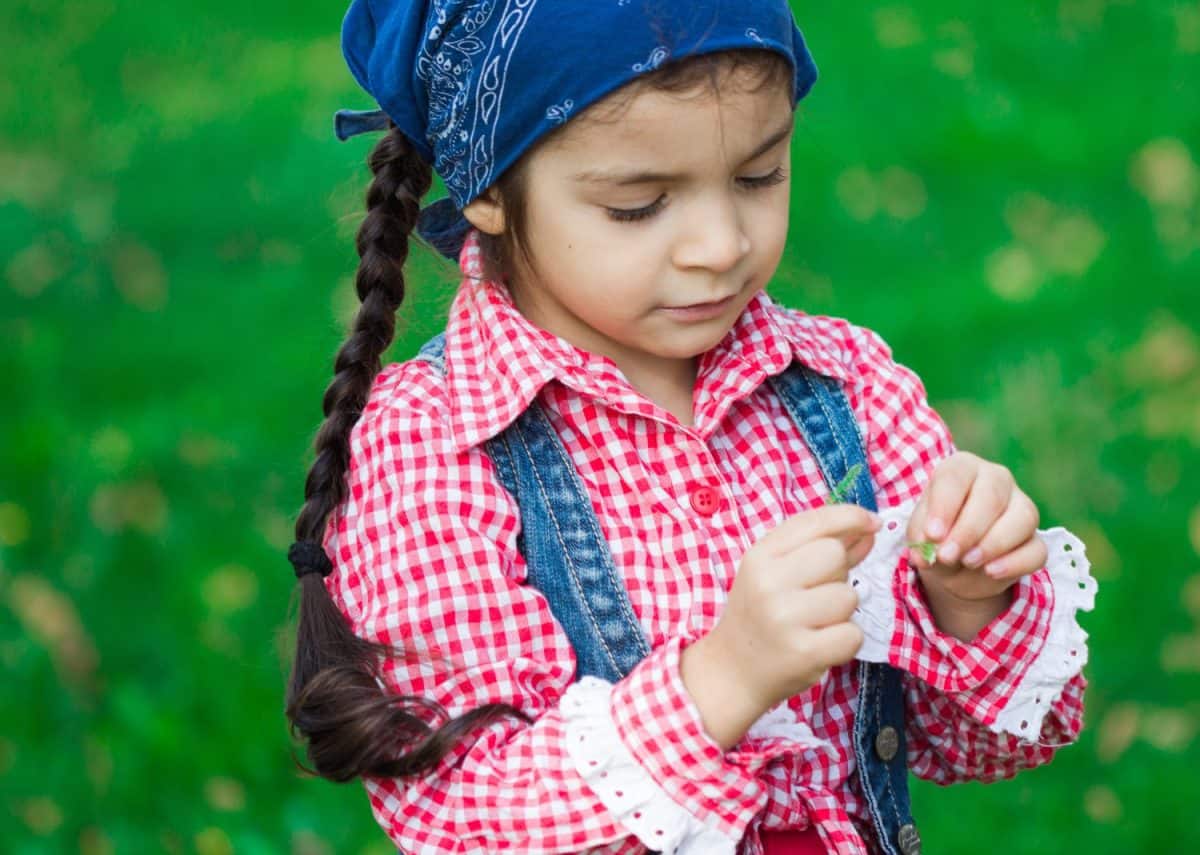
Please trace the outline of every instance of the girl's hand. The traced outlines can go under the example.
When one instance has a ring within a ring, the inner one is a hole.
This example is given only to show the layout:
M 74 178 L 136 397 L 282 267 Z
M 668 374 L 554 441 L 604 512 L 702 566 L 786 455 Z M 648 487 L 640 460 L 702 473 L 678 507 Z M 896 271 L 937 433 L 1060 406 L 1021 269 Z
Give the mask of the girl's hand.
M 1037 534 L 1039 514 L 1033 502 L 1017 487 L 1010 470 L 966 452 L 958 452 L 936 466 L 929 483 L 910 520 L 907 535 L 910 542 L 932 541 L 938 545 L 935 560 L 930 565 L 917 549 L 910 549 L 910 561 L 919 572 L 922 584 L 935 611 L 955 611 L 996 617 L 1009 602 L 1008 589 L 1022 576 L 1038 571 L 1047 560 L 1047 549 Z
M 819 682 L 831 667 L 851 661 L 862 646 L 863 633 L 850 619 L 858 604 L 858 595 L 848 581 L 849 569 L 863 560 L 874 545 L 874 536 L 881 524 L 877 516 L 856 505 L 836 504 L 793 515 L 768 532 L 744 554 L 722 616 L 709 633 L 685 648 L 681 657 L 680 674 L 698 708 L 708 733 L 725 749 L 735 743 L 758 717 L 777 703 Z

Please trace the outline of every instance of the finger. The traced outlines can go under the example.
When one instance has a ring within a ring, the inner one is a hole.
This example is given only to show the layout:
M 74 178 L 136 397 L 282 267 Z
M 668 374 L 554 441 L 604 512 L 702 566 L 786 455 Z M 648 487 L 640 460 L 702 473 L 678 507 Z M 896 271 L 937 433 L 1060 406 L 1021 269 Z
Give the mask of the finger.
M 849 567 L 854 567 L 864 560 L 874 547 L 875 543 L 875 535 L 872 533 L 860 537 L 847 544 L 847 563 Z
M 1016 549 L 988 563 L 984 569 L 988 576 L 995 579 L 1014 579 L 1034 573 L 1045 566 L 1049 551 L 1040 537 L 1036 535 Z
M 846 664 L 855 658 L 862 646 L 864 639 L 863 631 L 854 623 L 847 621 L 816 630 L 813 645 L 819 659 L 819 666 L 825 668 Z
M 1016 549 L 1027 541 L 1036 531 L 1040 517 L 1036 506 L 1030 498 L 1018 488 L 1014 488 L 1012 497 L 1008 506 L 976 546 L 965 554 L 962 562 L 966 567 L 977 568 Z
M 859 606 L 859 597 L 852 585 L 842 582 L 824 584 L 804 590 L 796 600 L 795 611 L 795 620 L 800 625 L 818 629 L 847 621 Z
M 938 563 L 954 564 L 966 553 L 974 549 L 1008 507 L 1015 483 L 1010 472 L 1005 467 L 994 464 L 987 464 L 980 467 L 977 476 L 971 484 L 966 500 L 953 525 L 937 552 Z
M 836 537 L 844 535 L 860 536 L 878 530 L 882 523 L 878 516 L 860 506 L 852 504 L 834 504 L 792 515 L 762 537 L 759 542 L 771 555 L 782 556 L 799 548 L 812 541 L 822 537 Z
M 844 582 L 848 579 L 849 567 L 847 551 L 844 543 L 839 538 L 820 538 L 807 544 L 804 549 L 794 554 L 795 568 L 792 581 L 795 586 L 803 588 L 814 588 L 827 583 Z
M 913 539 L 941 541 L 951 529 L 968 494 L 979 467 L 980 459 L 962 451 L 943 461 L 935 470 L 923 497 L 928 499 L 923 527 Z

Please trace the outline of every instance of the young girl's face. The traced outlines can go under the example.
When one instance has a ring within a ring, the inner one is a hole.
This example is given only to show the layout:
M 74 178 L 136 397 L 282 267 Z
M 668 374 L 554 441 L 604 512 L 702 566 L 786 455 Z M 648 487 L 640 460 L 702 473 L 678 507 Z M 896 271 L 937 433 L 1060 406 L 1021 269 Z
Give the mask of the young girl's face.
M 511 279 L 515 303 L 531 321 L 584 349 L 611 357 L 628 377 L 681 376 L 680 367 L 720 342 L 754 294 L 764 287 L 778 266 L 785 243 L 789 204 L 789 155 L 794 113 L 787 88 L 750 89 L 743 71 L 723 75 L 719 94 L 707 87 L 684 96 L 645 89 L 618 107 L 615 121 L 603 100 L 530 155 L 526 176 L 528 249 L 533 267 L 518 264 Z

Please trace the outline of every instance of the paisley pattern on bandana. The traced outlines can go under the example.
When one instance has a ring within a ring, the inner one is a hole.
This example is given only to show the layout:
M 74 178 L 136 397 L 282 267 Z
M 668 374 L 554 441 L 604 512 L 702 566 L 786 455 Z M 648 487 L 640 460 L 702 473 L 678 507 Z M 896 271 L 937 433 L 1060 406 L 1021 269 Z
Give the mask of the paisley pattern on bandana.
M 496 0 L 471 3 L 460 0 L 434 0 L 431 11 L 435 23 L 429 30 L 418 55 L 416 74 L 428 86 L 428 120 L 426 138 L 435 155 L 434 167 L 453 195 L 466 196 L 472 185 L 485 187 L 492 182 L 496 133 L 509 62 L 538 0 L 505 0 L 502 9 Z M 488 27 L 498 12 L 498 26 Z

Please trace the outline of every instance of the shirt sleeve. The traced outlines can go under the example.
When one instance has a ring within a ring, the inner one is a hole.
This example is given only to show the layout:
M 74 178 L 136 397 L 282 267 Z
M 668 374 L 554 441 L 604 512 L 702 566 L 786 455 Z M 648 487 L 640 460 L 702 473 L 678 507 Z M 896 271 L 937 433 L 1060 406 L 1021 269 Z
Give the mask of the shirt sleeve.
M 868 458 L 884 523 L 872 555 L 851 575 L 860 591 L 860 611 L 855 617 L 867 637 L 859 658 L 887 662 L 905 672 L 910 763 L 915 774 L 943 783 L 964 779 L 992 780 L 1013 775 L 1018 769 L 1048 761 L 1058 747 L 1075 741 L 1081 728 L 1087 634 L 1074 622 L 1077 609 L 1091 609 L 1095 588 L 1080 541 L 1062 528 L 1040 532 L 1051 553 L 1047 566 L 1015 583 L 1012 605 L 967 643 L 944 633 L 936 626 L 915 572 L 903 557 L 904 535 L 911 512 L 937 463 L 956 451 L 947 427 L 928 403 L 923 385 L 915 373 L 892 360 L 890 349 L 876 333 L 853 326 L 850 337 L 858 382 L 849 393 L 860 424 L 864 426 Z
M 326 583 L 356 633 L 398 650 L 381 668 L 381 680 L 391 693 L 436 701 L 452 719 L 488 703 L 506 703 L 522 711 L 532 722 L 506 717 L 476 730 L 458 743 L 433 772 L 412 780 L 368 778 L 366 785 L 375 817 L 402 851 L 418 853 L 573 852 L 596 849 L 607 852 L 733 853 L 750 819 L 764 807 L 766 794 L 750 773 L 729 761 L 707 733 L 679 675 L 679 655 L 689 639 L 675 638 L 663 643 L 615 685 L 594 678 L 574 682 L 574 652 L 540 592 L 524 583 L 525 565 L 516 545 L 520 512 L 496 479 L 483 449 L 454 450 L 438 417 L 427 414 L 438 393 L 437 384 L 419 374 L 405 379 L 413 398 L 366 410 L 352 433 L 347 497 L 326 541 L 336 569 Z

